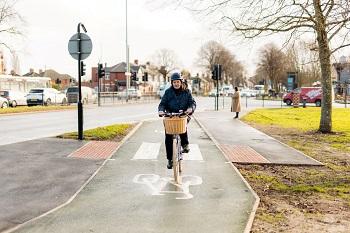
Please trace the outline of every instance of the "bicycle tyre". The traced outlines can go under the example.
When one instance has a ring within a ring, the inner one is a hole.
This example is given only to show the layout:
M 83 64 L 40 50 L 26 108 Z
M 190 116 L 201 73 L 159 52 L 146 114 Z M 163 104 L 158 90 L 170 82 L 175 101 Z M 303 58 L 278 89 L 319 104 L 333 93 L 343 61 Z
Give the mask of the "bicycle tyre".
M 173 165 L 174 179 L 175 183 L 180 184 L 180 169 L 179 165 L 180 167 L 179 162 L 180 162 L 178 158 L 178 140 L 174 135 L 173 140 L 173 156 L 172 154 L 173 161 Z

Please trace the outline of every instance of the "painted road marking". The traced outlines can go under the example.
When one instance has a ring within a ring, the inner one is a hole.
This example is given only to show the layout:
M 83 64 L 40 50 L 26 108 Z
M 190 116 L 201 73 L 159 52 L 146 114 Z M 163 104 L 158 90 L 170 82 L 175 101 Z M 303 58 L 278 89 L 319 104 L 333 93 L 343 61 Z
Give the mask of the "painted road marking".
M 187 153 L 183 153 L 183 158 L 184 160 L 197 161 L 203 161 L 203 158 L 200 150 L 198 144 L 189 144 L 190 152 L 186 154 Z
M 143 142 L 136 153 L 132 159 L 133 160 L 139 160 L 144 159 L 149 160 L 153 160 L 157 159 L 159 152 L 161 143 L 151 143 Z
M 176 199 L 190 199 L 194 197 L 190 192 L 189 187 L 202 184 L 202 178 L 198 176 L 186 175 L 182 176 L 182 184 L 177 184 L 173 178 L 167 177 L 161 177 L 155 174 L 138 174 L 133 178 L 133 182 L 139 184 L 143 184 L 147 186 L 150 190 L 152 195 L 160 195 L 158 196 L 169 194 L 176 194 L 181 195 L 176 197 Z
M 136 153 L 133 157 L 132 160 L 157 160 L 157 159 L 159 155 L 161 143 L 153 143 L 143 142 L 140 146 Z M 203 157 L 199 148 L 199 144 L 189 144 L 190 152 L 188 153 L 184 153 L 183 155 L 183 159 L 189 161 L 203 161 Z

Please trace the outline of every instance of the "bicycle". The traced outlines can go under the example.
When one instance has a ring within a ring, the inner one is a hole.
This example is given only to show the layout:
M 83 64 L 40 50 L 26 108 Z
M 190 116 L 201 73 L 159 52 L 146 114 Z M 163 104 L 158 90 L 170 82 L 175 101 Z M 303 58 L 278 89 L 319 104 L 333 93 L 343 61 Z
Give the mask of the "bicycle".
M 181 113 L 166 113 L 162 116 L 164 117 L 163 121 L 166 134 L 170 134 L 173 136 L 172 151 L 173 170 L 175 183 L 179 184 L 181 183 L 180 176 L 182 169 L 181 161 L 182 161 L 181 139 L 179 135 L 186 132 L 187 128 L 187 120 L 189 116 L 185 113 L 183 112 L 179 112 Z

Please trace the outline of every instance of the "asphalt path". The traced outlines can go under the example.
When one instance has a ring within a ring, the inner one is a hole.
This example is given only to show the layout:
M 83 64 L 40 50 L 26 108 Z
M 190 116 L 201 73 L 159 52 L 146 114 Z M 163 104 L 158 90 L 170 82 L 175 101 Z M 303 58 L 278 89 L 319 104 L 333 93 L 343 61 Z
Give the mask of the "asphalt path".
M 173 182 L 171 170 L 166 169 L 166 165 L 163 126 L 161 120 L 147 122 L 124 144 L 74 200 L 68 205 L 35 221 L 28 223 L 16 232 L 30 233 L 91 232 L 123 232 L 136 233 L 143 232 L 162 233 L 167 232 L 172 233 L 179 232 L 183 233 L 230 232 L 244 232 L 256 198 L 249 190 L 239 175 L 225 159 L 216 146 L 193 120 L 189 126 L 190 140 L 193 150 L 184 155 L 182 179 L 182 184 L 178 185 Z M 147 150 L 142 150 L 144 144 L 149 146 Z M 154 157 L 149 157 L 152 152 L 156 152 Z M 194 151 L 200 152 L 194 157 Z

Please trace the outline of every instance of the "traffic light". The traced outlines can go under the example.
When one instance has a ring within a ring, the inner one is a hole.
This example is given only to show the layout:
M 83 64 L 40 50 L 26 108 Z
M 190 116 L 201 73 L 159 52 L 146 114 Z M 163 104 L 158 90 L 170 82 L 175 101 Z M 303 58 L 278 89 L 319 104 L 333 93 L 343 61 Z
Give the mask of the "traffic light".
M 213 80 L 217 80 L 217 67 L 215 64 L 212 71 L 212 78 Z
M 85 72 L 86 70 L 85 66 L 86 66 L 83 61 L 80 61 L 80 75 L 83 76 L 87 73 Z
M 220 80 L 221 78 L 221 65 L 219 64 L 215 64 L 212 71 L 212 79 L 215 80 Z
M 138 81 L 137 77 L 136 72 L 131 72 L 131 80 L 136 81 Z
M 98 64 L 98 78 L 103 78 L 105 75 L 105 69 L 103 69 L 103 65 L 102 64 Z
M 142 78 L 142 81 L 147 82 L 148 80 L 148 74 L 149 73 L 145 72 Z

